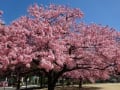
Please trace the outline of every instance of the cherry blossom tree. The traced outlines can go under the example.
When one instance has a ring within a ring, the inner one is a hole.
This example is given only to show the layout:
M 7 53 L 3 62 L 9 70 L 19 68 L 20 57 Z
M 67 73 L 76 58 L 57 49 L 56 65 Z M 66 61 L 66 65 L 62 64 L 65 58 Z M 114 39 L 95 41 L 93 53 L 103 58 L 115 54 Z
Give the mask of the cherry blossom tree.
M 0 71 L 1 69 L 0 74 L 0 76 L 5 76 L 12 73 L 13 72 L 15 72 L 19 79 L 19 71 L 22 72 L 23 72 L 30 67 L 29 66 L 30 61 L 32 61 L 32 52 L 31 54 L 32 49 L 30 49 L 30 45 L 29 47 L 26 43 L 27 40 L 26 35 L 27 34 L 25 30 L 21 29 L 17 30 L 14 26 L 11 25 L 11 26 L 4 25 L 4 24 L 1 17 L 0 30 Z M 2 18 L 2 16 L 2 11 L 0 11 L 0 14 Z
M 67 8 L 69 7 L 50 5 L 50 6 L 46 8 L 37 6 L 39 5 L 34 5 L 36 6 L 30 7 L 29 11 L 31 16 L 24 16 L 17 20 L 13 22 L 11 26 L 19 30 L 20 29 L 25 30 L 30 34 L 25 36 L 28 38 L 27 43 L 31 48 L 32 46 L 32 51 L 34 54 L 34 56 L 32 62 L 31 67 L 36 67 L 41 69 L 45 71 L 45 72 L 48 77 L 48 89 L 50 90 L 54 89 L 56 83 L 59 76 L 62 74 L 61 71 L 64 72 L 61 70 L 63 66 L 66 67 L 64 64 L 66 60 L 63 60 L 68 57 L 69 60 L 69 56 L 63 52 L 67 50 L 65 41 L 64 41 L 67 34 L 69 34 L 70 29 L 75 20 L 75 18 L 79 18 L 83 16 L 83 14 L 77 9 Z M 56 77 L 54 78 L 56 79 L 52 78 L 54 74 L 58 74 L 54 76 Z M 58 69 L 61 74 L 57 73 L 56 73 Z M 55 69 L 55 70 L 53 69 L 54 67 Z M 51 80 L 52 79 L 54 80 Z
M 116 39 L 115 39 L 118 33 L 113 29 L 106 26 L 103 26 L 94 24 L 88 25 L 80 23 L 77 23 L 76 20 L 81 19 L 79 18 L 83 17 L 83 13 L 78 9 L 74 9 L 63 6 L 49 5 L 51 6 L 47 7 L 39 6 L 35 4 L 35 5 L 31 6 L 28 11 L 30 15 L 21 17 L 17 20 L 12 23 L 12 26 L 19 30 L 19 29 L 24 30 L 28 33 L 30 34 L 26 35 L 27 39 L 27 43 L 31 48 L 32 46 L 32 53 L 34 54 L 32 58 L 31 64 L 29 64 L 30 67 L 39 68 L 39 69 L 44 71 L 46 74 L 48 78 L 48 90 L 54 90 L 55 85 L 58 79 L 63 73 L 74 70 L 79 69 L 96 69 L 103 70 L 109 67 L 111 67 L 115 65 L 115 60 L 116 55 L 115 53 L 117 49 L 116 44 Z
M 94 69 L 90 70 L 88 69 L 84 70 L 86 69 L 79 69 L 75 70 L 72 71 L 68 72 L 67 72 L 63 74 L 63 77 L 72 79 L 78 81 L 76 82 L 80 82 L 78 83 L 79 85 L 79 89 L 82 88 L 82 85 L 84 81 L 90 81 L 91 83 L 95 83 L 96 81 L 97 79 L 97 81 L 100 80 L 105 80 L 109 79 L 111 74 L 109 70 L 109 69 L 102 70 Z
M 7 67 L 16 72 L 17 72 L 18 78 L 20 73 L 25 72 L 25 70 L 36 70 L 36 69 L 44 72 L 48 78 L 48 90 L 54 90 L 56 82 L 57 82 L 58 78 L 66 72 L 67 72 L 79 69 L 80 70 L 104 70 L 113 66 L 116 65 L 116 60 L 117 60 L 115 51 L 118 51 L 119 47 L 117 47 L 116 38 L 118 36 L 119 36 L 118 32 L 113 29 L 106 26 L 99 25 L 93 24 L 87 25 L 82 23 L 78 23 L 79 19 L 83 18 L 83 14 L 79 9 L 75 8 L 70 8 L 65 6 L 55 5 L 51 5 L 47 7 L 39 6 L 35 4 L 28 9 L 28 13 L 29 12 L 27 16 L 23 16 L 12 22 L 12 24 L 6 27 L 0 31 L 2 36 L 1 41 L 1 53 L 3 53 L 1 59 L 1 68 Z M 6 58 L 6 66 L 3 66 L 2 58 Z M 18 72 L 16 71 L 21 70 Z M 2 46 L 3 43 L 3 48 Z

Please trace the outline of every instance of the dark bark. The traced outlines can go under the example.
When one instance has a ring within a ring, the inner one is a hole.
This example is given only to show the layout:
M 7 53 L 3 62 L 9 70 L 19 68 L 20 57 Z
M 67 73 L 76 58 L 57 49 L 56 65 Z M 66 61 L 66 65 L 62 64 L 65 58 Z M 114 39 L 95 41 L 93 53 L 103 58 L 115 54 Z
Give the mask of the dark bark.
M 17 85 L 16 90 L 20 90 L 20 81 L 21 83 L 20 79 L 21 79 L 19 74 L 17 77 Z
M 62 87 L 64 87 L 64 78 L 62 76 Z
M 45 87 L 46 82 L 45 81 L 45 77 L 41 78 L 43 79 L 43 87 Z
M 48 90 L 54 90 L 55 88 L 56 83 L 55 82 L 54 83 L 52 79 L 48 78 Z
M 25 80 L 26 86 L 26 90 L 27 88 L 27 83 L 28 85 L 27 81 L 28 77 L 26 77 Z
M 57 73 L 53 71 L 50 71 L 48 75 L 48 90 L 54 90 L 59 77 L 63 74 L 61 73 L 63 72 Z
M 48 80 L 48 90 L 54 90 L 57 82 L 60 76 L 62 76 L 63 73 L 69 71 L 66 67 L 68 66 L 64 65 L 63 69 L 59 72 L 56 72 L 52 70 L 48 73 L 47 72 Z
M 41 73 L 39 76 L 39 82 L 41 89 L 43 86 L 43 75 Z
M 79 90 L 82 88 L 82 83 L 83 81 L 81 77 L 79 80 Z

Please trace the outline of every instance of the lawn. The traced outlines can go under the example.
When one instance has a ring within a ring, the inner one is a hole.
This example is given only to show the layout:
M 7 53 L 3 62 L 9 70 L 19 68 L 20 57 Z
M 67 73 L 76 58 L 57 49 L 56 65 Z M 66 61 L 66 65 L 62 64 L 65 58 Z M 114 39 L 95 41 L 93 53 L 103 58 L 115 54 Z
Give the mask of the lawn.
M 120 90 L 120 83 L 108 83 L 104 84 L 90 84 L 82 86 L 87 89 L 82 89 L 85 90 Z
M 120 83 L 108 83 L 104 84 L 89 84 L 83 85 L 83 88 L 81 89 L 80 90 L 120 90 Z M 54 90 L 79 90 L 78 88 L 77 86 L 71 86 L 67 87 L 58 87 Z M 48 90 L 46 89 L 40 89 L 43 90 Z
M 80 90 L 120 90 L 120 83 L 107 83 L 103 84 L 87 84 L 83 85 L 83 88 L 81 89 Z M 56 89 L 54 90 L 79 90 L 79 88 L 77 87 L 79 86 L 75 86 L 74 84 L 74 86 L 70 86 L 60 87 L 56 87 Z M 15 90 L 15 88 L 10 87 L 6 87 L 5 90 Z M 43 89 L 33 89 L 36 90 L 48 90 L 45 88 Z M 4 90 L 5 89 L 1 87 L 0 90 Z M 34 90 L 32 89 L 27 89 L 30 90 Z

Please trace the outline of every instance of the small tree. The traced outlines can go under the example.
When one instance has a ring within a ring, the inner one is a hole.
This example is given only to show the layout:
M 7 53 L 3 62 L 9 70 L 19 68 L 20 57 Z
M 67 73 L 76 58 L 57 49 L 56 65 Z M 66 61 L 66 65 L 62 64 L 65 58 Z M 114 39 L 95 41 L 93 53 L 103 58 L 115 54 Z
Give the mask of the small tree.
M 108 68 L 103 69 L 105 70 L 95 69 L 90 69 L 92 70 L 88 69 L 84 70 L 86 69 L 79 69 L 64 73 L 63 76 L 69 78 L 70 78 L 77 81 L 79 85 L 79 89 L 82 88 L 82 85 L 84 81 L 89 81 L 93 83 L 95 83 L 96 80 L 105 80 L 110 78 L 110 76 L 108 76 L 112 73 L 110 73 Z
M 17 30 L 16 29 L 15 27 L 11 25 L 12 26 L 8 26 L 1 24 L 0 27 L 0 70 L 1 68 L 0 74 L 1 76 L 5 75 L 3 76 L 10 75 L 14 72 L 17 77 L 18 82 L 20 83 L 20 73 L 25 71 L 28 70 L 29 64 L 30 63 L 32 59 L 32 55 L 30 51 L 30 47 L 27 46 L 26 41 L 26 35 L 25 31 L 21 29 Z M 20 85 L 21 84 L 18 84 L 18 90 Z M 3 12 L 0 12 L 0 16 L 2 13 Z

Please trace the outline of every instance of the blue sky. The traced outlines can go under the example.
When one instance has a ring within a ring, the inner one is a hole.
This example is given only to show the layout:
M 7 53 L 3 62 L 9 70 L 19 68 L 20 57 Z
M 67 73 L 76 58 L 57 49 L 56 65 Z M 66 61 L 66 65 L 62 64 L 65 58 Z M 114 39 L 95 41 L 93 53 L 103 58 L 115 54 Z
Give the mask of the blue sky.
M 109 25 L 109 26 L 114 28 L 118 30 L 120 30 L 120 0 L 0 0 L 0 10 L 3 10 L 4 12 L 3 18 L 6 23 L 7 24 L 8 24 L 12 21 L 16 19 L 22 15 L 25 15 L 27 11 L 27 8 L 31 5 L 35 3 L 46 5 L 51 4 L 49 3 L 55 4 L 66 5 L 71 7 L 75 7 L 79 8 L 83 11 L 85 16 L 84 17 L 82 20 L 87 23 L 95 23 L 105 25 Z

